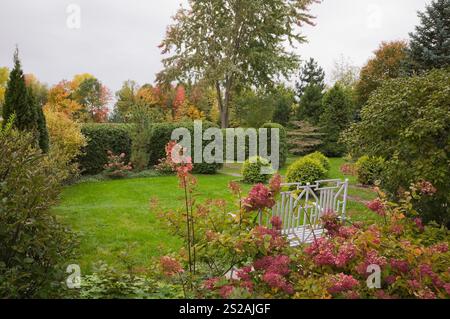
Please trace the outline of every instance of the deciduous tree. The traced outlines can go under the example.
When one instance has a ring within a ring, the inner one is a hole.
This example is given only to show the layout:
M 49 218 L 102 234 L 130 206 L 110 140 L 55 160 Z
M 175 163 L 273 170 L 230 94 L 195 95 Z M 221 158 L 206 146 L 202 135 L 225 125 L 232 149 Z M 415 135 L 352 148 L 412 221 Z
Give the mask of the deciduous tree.
M 157 77 L 158 81 L 168 83 L 175 79 L 184 80 L 205 80 L 216 89 L 221 116 L 221 127 L 227 127 L 229 122 L 229 108 L 233 93 L 238 85 L 268 86 L 272 84 L 276 76 L 288 74 L 297 67 L 299 59 L 297 55 L 287 50 L 286 42 L 291 44 L 304 42 L 305 38 L 300 33 L 300 29 L 305 23 L 312 24 L 312 17 L 308 12 L 308 7 L 316 0 L 249 0 L 191 0 L 189 9 L 181 8 L 174 17 L 174 24 L 169 26 L 166 36 L 161 45 L 162 54 L 172 54 L 163 60 L 165 68 Z
M 367 101 L 371 93 L 377 89 L 385 80 L 399 77 L 402 72 L 402 66 L 405 61 L 407 44 L 405 41 L 394 41 L 390 42 L 382 42 L 378 49 L 374 52 L 375 57 L 371 58 L 361 70 L 359 80 L 356 85 L 356 89 L 358 104 L 361 108 Z

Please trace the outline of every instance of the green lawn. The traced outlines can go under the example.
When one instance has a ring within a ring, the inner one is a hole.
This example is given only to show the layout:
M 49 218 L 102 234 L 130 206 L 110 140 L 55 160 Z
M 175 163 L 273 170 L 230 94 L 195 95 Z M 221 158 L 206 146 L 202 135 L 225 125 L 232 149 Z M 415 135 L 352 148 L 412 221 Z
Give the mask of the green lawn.
M 94 263 L 98 261 L 103 261 L 120 268 L 119 255 L 127 249 L 133 261 L 138 266 L 148 266 L 149 261 L 152 256 L 158 256 L 177 249 L 181 246 L 180 240 L 169 233 L 165 227 L 164 222 L 157 217 L 158 212 L 150 209 L 150 198 L 157 198 L 162 211 L 177 209 L 183 206 L 183 192 L 178 186 L 178 181 L 175 176 L 102 181 L 89 181 L 66 187 L 61 197 L 60 203 L 54 210 L 58 217 L 69 225 L 80 234 L 80 243 L 79 258 L 73 262 L 80 264 L 85 273 L 91 271 Z M 231 200 L 227 185 L 232 180 L 239 180 L 240 165 L 228 165 L 220 174 L 212 176 L 197 176 L 199 184 L 198 189 L 200 201 L 209 198 L 222 198 Z M 354 220 L 376 221 L 376 216 L 368 211 L 363 204 L 363 200 L 369 200 L 375 197 L 373 191 L 356 186 L 355 178 L 350 177 L 351 186 L 349 192 L 351 198 L 348 205 L 349 216 Z M 344 159 L 331 159 L 332 167 L 329 178 L 346 178 L 339 171 L 340 164 L 344 163 Z M 296 158 L 289 158 L 289 163 L 293 162 Z M 281 174 L 285 174 L 285 169 L 281 169 Z M 244 187 L 249 190 L 249 185 Z

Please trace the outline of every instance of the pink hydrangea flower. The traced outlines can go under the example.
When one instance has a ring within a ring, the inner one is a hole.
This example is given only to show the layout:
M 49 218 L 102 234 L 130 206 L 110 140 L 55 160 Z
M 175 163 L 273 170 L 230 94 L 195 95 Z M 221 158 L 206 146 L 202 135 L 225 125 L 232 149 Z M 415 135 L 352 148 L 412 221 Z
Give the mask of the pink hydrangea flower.
M 407 261 L 403 260 L 392 259 L 390 262 L 390 266 L 394 269 L 402 273 L 407 273 L 409 270 L 409 264 Z
M 324 228 L 329 236 L 333 237 L 337 236 L 341 227 L 341 225 L 339 221 L 338 216 L 335 211 L 331 210 L 327 210 L 323 215 L 321 218 L 323 225 Z
M 335 265 L 334 244 L 324 237 L 320 238 L 305 249 L 305 253 L 313 257 L 314 263 L 319 266 L 330 265 L 332 266 Z
M 358 232 L 358 228 L 357 228 L 354 226 L 344 226 L 339 229 L 339 233 L 338 236 L 343 238 L 348 239 L 352 237 Z
M 225 299 L 229 297 L 232 293 L 234 289 L 234 287 L 230 285 L 226 285 L 226 286 L 221 287 L 219 293 L 221 297 Z
M 236 196 L 241 194 L 241 185 L 240 187 L 239 183 L 231 181 L 228 186 L 229 189 L 231 190 L 232 194 L 236 195 Z
M 430 196 L 434 195 L 437 191 L 437 190 L 433 185 L 431 182 L 426 181 L 422 181 L 418 183 L 416 185 L 419 189 L 422 195 L 426 195 Z
M 279 216 L 276 216 L 272 217 L 270 222 L 274 229 L 279 231 L 282 230 L 282 226 L 283 224 L 282 220 Z
M 335 262 L 336 266 L 340 267 L 344 267 L 356 256 L 356 252 L 357 250 L 356 246 L 351 243 L 345 243 L 340 247 L 337 255 L 335 259 Z
M 394 284 L 397 280 L 397 277 L 392 275 L 389 276 L 388 275 L 385 279 L 385 282 L 389 285 L 390 285 Z
M 266 256 L 262 258 L 255 261 L 253 265 L 256 270 L 263 270 L 267 272 L 277 273 L 283 276 L 287 275 L 291 272 L 289 268 L 291 261 L 288 256 L 281 255 L 279 256 Z
M 272 193 L 276 194 L 280 192 L 281 188 L 281 177 L 279 174 L 275 174 L 272 178 L 269 183 L 269 189 L 270 189 Z
M 430 247 L 430 251 L 433 253 L 447 253 L 449 251 L 449 247 L 447 243 L 440 243 L 435 245 L 434 245 Z
M 267 187 L 260 183 L 254 186 L 251 190 L 248 197 L 243 200 L 243 204 L 246 211 L 256 211 L 267 208 L 272 208 L 275 204 L 275 200 L 271 191 Z
M 237 277 L 242 280 L 247 281 L 251 279 L 250 273 L 252 272 L 252 267 L 248 266 L 242 268 L 238 270 L 237 271 Z
M 214 277 L 216 278 L 211 278 L 204 281 L 203 283 L 203 287 L 206 289 L 210 290 L 214 290 L 216 288 L 216 284 L 219 282 L 220 278 Z
M 280 289 L 284 291 L 284 292 L 288 294 L 292 294 L 293 293 L 293 289 L 291 285 L 287 283 L 285 278 L 281 275 L 277 273 L 271 272 L 266 272 L 263 276 L 263 281 L 269 285 L 270 287 Z
M 386 214 L 385 207 L 381 199 L 378 198 L 370 202 L 366 205 L 367 207 L 368 208 L 376 213 L 381 216 L 385 216 Z
M 416 218 L 413 220 L 420 232 L 423 232 L 424 230 L 424 226 L 421 218 Z
M 359 286 L 359 282 L 354 277 L 350 275 L 346 275 L 342 273 L 339 273 L 331 278 L 330 281 L 331 287 L 327 289 L 330 293 L 335 294 L 344 292 L 352 290 L 357 287 Z
M 365 261 L 359 264 L 356 268 L 357 272 L 361 275 L 363 276 L 367 276 L 368 275 L 367 270 L 368 266 L 371 265 L 376 265 L 380 267 L 380 268 L 386 265 L 387 261 L 385 257 L 381 256 L 379 256 L 377 251 L 375 250 L 371 250 L 366 254 Z
M 168 276 L 173 276 L 180 273 L 184 272 L 183 268 L 182 268 L 180 263 L 177 260 L 173 258 L 168 256 L 161 257 L 160 264 L 162 268 L 164 274 Z
M 447 294 L 450 296 L 450 283 L 448 283 L 444 285 L 444 288 Z

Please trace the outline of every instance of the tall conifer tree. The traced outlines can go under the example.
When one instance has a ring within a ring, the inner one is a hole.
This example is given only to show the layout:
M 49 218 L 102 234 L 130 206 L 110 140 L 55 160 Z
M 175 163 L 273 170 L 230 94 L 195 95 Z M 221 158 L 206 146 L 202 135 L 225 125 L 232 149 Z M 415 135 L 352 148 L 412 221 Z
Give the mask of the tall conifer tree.
M 419 72 L 429 70 L 435 68 L 441 68 L 450 66 L 450 0 L 434 0 L 431 4 L 427 6 L 425 12 L 419 12 L 420 24 L 415 29 L 415 33 L 410 33 L 409 66 L 414 71 Z

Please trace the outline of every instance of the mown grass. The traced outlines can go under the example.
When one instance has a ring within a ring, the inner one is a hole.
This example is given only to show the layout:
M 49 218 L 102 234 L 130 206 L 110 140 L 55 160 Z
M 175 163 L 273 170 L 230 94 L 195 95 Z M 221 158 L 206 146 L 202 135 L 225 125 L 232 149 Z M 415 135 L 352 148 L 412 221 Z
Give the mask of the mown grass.
M 160 211 L 178 210 L 183 208 L 183 192 L 178 186 L 178 179 L 174 176 L 155 177 L 100 181 L 87 181 L 66 187 L 61 197 L 60 204 L 53 209 L 57 216 L 80 234 L 80 245 L 78 259 L 73 261 L 79 264 L 85 272 L 90 272 L 96 262 L 103 261 L 115 267 L 122 267 L 119 256 L 126 251 L 138 268 L 148 266 L 152 257 L 159 256 L 177 250 L 182 244 L 180 240 L 169 232 L 164 223 L 158 215 Z M 351 186 L 349 190 L 348 215 L 354 220 L 372 222 L 377 222 L 377 217 L 366 208 L 363 201 L 372 199 L 376 196 L 372 190 L 358 187 L 354 177 L 345 176 L 338 170 L 345 161 L 339 158 L 331 159 L 332 167 L 329 174 L 329 178 L 349 178 Z M 224 168 L 220 174 L 211 176 L 203 175 L 198 176 L 198 201 L 203 201 L 210 198 L 232 200 L 227 187 L 229 182 L 233 180 L 239 180 L 240 165 L 232 164 Z M 159 207 L 157 212 L 149 206 L 151 198 L 157 199 Z M 292 157 L 288 159 L 289 164 L 297 159 Z M 285 175 L 286 167 L 279 172 Z M 245 185 L 243 189 L 248 190 L 250 186 Z

